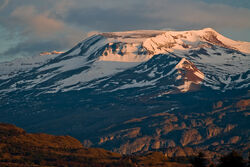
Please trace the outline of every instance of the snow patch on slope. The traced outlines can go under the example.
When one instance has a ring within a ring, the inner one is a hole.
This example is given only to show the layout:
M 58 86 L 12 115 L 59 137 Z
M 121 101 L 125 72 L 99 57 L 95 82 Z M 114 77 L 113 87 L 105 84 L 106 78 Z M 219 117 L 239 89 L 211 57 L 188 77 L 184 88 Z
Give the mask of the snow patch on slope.
M 18 73 L 27 71 L 32 69 L 33 68 L 40 66 L 43 64 L 56 57 L 57 55 L 53 54 L 55 55 L 34 56 L 32 57 L 19 58 L 14 60 L 10 62 L 4 62 L 0 63 L 0 79 L 7 79 L 13 77 L 18 74 Z
M 126 69 L 127 69 L 135 66 L 139 64 L 134 62 L 130 63 L 116 62 L 100 61 L 96 61 L 98 62 L 93 63 L 90 69 L 87 70 L 82 72 L 79 74 L 73 75 L 70 77 L 60 81 L 58 83 L 59 86 L 56 88 L 61 89 L 62 89 L 69 86 L 86 82 L 96 79 L 111 75 L 125 70 Z M 69 90 L 71 89 L 66 89 Z

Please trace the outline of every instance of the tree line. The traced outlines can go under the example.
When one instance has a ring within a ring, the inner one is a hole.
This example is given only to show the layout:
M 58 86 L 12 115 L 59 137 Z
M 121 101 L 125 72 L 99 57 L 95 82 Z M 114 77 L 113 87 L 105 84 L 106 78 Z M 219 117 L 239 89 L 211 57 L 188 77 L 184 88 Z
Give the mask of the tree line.
M 206 158 L 205 154 L 201 152 L 196 156 L 190 159 L 190 163 L 191 163 L 193 167 L 250 167 L 250 155 L 249 153 L 248 160 L 244 160 L 244 159 L 238 152 L 234 151 L 233 151 L 228 154 L 225 155 L 220 158 L 218 163 L 216 164 L 215 164 L 211 162 Z

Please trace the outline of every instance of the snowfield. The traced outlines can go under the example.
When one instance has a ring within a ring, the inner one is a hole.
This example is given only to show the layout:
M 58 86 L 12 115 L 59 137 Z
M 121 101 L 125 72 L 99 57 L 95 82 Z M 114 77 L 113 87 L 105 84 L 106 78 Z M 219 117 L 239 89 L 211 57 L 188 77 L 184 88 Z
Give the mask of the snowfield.
M 91 82 L 91 87 L 96 86 L 100 83 L 100 80 L 106 80 L 113 77 L 117 74 L 133 68 L 152 59 L 156 55 L 176 57 L 177 59 L 171 62 L 176 66 L 169 71 L 167 75 L 158 75 L 157 67 L 148 70 L 145 65 L 145 70 L 140 69 L 134 72 L 138 74 L 148 72 L 147 76 L 152 80 L 137 81 L 130 83 L 124 83 L 119 81 L 120 87 L 113 90 L 127 89 L 135 87 L 142 87 L 152 85 L 159 80 L 163 77 L 167 77 L 177 70 L 178 72 L 175 77 L 176 81 L 183 80 L 181 85 L 175 86 L 182 92 L 188 92 L 192 84 L 200 84 L 211 88 L 224 90 L 237 88 L 248 87 L 250 82 L 249 71 L 250 61 L 249 57 L 250 53 L 250 42 L 235 41 L 227 38 L 210 28 L 206 28 L 201 30 L 181 31 L 160 31 L 148 30 L 121 32 L 102 33 L 88 38 L 83 41 L 67 52 L 58 54 L 42 55 L 15 60 L 11 62 L 0 63 L 0 93 L 6 93 L 19 90 L 39 89 L 44 93 L 55 93 L 59 91 L 65 92 L 66 91 L 83 89 L 90 86 L 86 86 Z M 184 61 L 188 62 L 197 69 L 189 69 L 189 75 L 194 75 L 189 79 L 179 71 L 187 70 L 182 66 Z

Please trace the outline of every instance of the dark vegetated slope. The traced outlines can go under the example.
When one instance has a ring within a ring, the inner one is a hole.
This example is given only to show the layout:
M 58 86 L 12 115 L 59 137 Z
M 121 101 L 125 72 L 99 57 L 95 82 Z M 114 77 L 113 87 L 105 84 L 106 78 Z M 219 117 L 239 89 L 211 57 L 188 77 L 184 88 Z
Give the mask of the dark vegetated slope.
M 116 166 L 123 167 L 148 166 L 156 166 L 161 167 L 165 166 L 182 167 L 189 165 L 175 162 L 170 162 L 162 153 L 156 152 L 151 152 L 147 154 L 143 155 L 127 156 L 123 156 L 117 153 L 113 153 L 102 149 L 96 148 L 84 148 L 81 143 L 77 140 L 69 136 L 56 136 L 45 134 L 33 134 L 27 133 L 22 129 L 15 126 L 8 124 L 0 123 L 0 167 L 15 166 L 71 166 L 94 167 L 118 167 Z

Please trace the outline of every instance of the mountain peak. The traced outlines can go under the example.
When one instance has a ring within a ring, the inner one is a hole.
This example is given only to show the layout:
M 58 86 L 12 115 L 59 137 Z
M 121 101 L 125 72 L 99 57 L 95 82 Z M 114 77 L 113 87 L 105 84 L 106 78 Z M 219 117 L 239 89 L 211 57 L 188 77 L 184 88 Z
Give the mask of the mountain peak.
M 204 31 L 210 31 L 218 33 L 218 32 L 213 29 L 213 28 L 208 27 L 206 28 L 201 29 Z
M 188 91 L 191 83 L 198 84 L 203 83 L 210 86 L 214 89 L 227 89 L 235 87 L 229 80 L 237 80 L 239 86 L 246 86 L 247 84 L 242 82 L 246 77 L 241 73 L 246 73 L 249 65 L 249 59 L 246 53 L 250 53 L 250 42 L 245 42 L 233 41 L 221 35 L 211 28 L 206 28 L 201 30 L 181 31 L 138 30 L 136 31 L 116 32 L 104 33 L 92 36 L 80 43 L 70 50 L 62 54 L 58 55 L 32 57 L 32 58 L 14 61 L 0 65 L 0 79 L 5 80 L 17 76 L 20 72 L 27 71 L 36 67 L 36 73 L 33 79 L 32 86 L 37 87 L 42 85 L 40 83 L 45 82 L 52 87 L 48 93 L 54 93 L 60 91 L 68 91 L 72 89 L 83 89 L 84 85 L 95 80 L 112 76 L 137 66 L 142 63 L 147 63 L 147 61 L 156 56 L 164 58 L 169 56 L 179 59 L 185 58 L 179 64 L 180 68 L 176 70 L 185 72 L 179 78 L 186 82 L 181 85 L 188 85 L 184 88 L 180 88 L 183 92 Z M 6 92 L 14 90 L 13 88 L 19 89 L 18 85 L 24 85 L 22 79 L 18 84 L 14 84 L 4 87 Z M 156 76 L 154 68 L 148 76 Z M 232 79 L 227 76 L 235 74 L 235 78 Z M 47 75 L 43 75 L 47 71 L 54 71 Z M 156 65 L 162 62 L 156 61 Z M 195 65 L 198 69 L 194 70 Z M 57 77 L 62 79 L 58 81 Z M 27 81 L 27 85 L 31 83 Z M 32 87 L 27 86 L 27 89 Z
M 177 72 L 178 74 L 176 78 L 178 80 L 183 80 L 183 84 L 179 85 L 177 88 L 182 92 L 186 92 L 197 88 L 193 86 L 196 85 L 198 85 L 204 80 L 205 76 L 194 64 L 185 58 L 182 58 L 180 62 L 175 66 L 175 69 L 179 72 Z
M 127 58 L 123 60 L 119 58 L 117 60 L 112 57 L 120 57 L 118 53 L 122 53 L 122 55 L 126 55 L 135 53 L 138 48 L 143 49 L 142 52 L 147 54 L 146 58 L 139 59 L 135 61 L 145 61 L 149 59 L 154 55 L 158 54 L 162 54 L 177 51 L 186 51 L 192 49 L 198 49 L 207 45 L 205 44 L 212 44 L 217 46 L 234 50 L 239 51 L 245 53 L 250 53 L 250 42 L 245 42 L 235 41 L 225 37 L 217 32 L 211 28 L 205 28 L 201 30 L 179 31 L 171 31 L 149 30 L 141 30 L 133 31 L 117 32 L 103 33 L 99 35 L 105 37 L 110 46 L 114 47 L 108 50 L 117 52 L 115 53 L 109 53 L 107 57 L 107 51 L 105 57 L 100 60 L 113 61 L 120 61 L 128 60 Z M 112 55 L 111 59 L 107 58 Z M 130 59 L 129 61 L 134 61 Z

